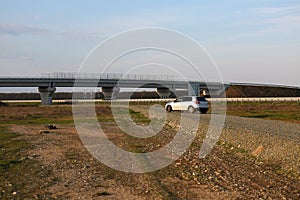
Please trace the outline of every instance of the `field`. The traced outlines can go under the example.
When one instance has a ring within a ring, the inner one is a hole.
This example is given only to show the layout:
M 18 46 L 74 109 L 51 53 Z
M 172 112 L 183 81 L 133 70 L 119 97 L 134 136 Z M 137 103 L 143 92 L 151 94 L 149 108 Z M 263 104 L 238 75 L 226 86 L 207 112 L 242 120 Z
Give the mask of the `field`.
M 285 121 L 295 123 L 300 123 L 300 102 L 228 102 L 227 107 L 227 114 L 245 117 L 249 117 L 266 119 L 277 120 Z
M 169 166 L 157 171 L 141 174 L 134 174 L 117 171 L 106 166 L 95 159 L 85 148 L 80 140 L 75 128 L 72 113 L 72 107 L 67 105 L 39 106 L 35 104 L 20 105 L 16 104 L 8 106 L 0 107 L 0 199 L 7 199 L 260 199 L 300 199 L 300 102 L 278 102 L 274 103 L 256 102 L 238 103 L 228 103 L 227 109 L 228 113 L 220 140 L 210 153 L 203 159 L 199 159 L 198 154 L 210 121 L 210 115 L 201 115 L 200 124 L 196 138 L 183 156 Z M 140 139 L 128 136 L 119 129 L 114 121 L 109 104 L 96 105 L 97 118 L 108 138 L 115 144 L 125 150 L 141 153 L 157 150 L 169 143 L 176 134 L 179 112 L 167 113 L 167 123 L 156 136 L 146 139 Z M 150 105 L 144 104 L 135 104 L 130 106 L 129 112 L 134 122 L 144 126 L 150 123 L 148 111 Z M 55 124 L 58 128 L 50 131 L 44 127 L 48 124 Z

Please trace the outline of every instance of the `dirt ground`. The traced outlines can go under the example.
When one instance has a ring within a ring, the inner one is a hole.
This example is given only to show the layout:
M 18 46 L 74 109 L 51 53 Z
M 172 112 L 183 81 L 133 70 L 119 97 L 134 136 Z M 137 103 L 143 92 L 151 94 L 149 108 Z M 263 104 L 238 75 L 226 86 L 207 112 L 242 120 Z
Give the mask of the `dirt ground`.
M 121 172 L 110 168 L 95 159 L 84 147 L 78 135 L 73 122 L 71 105 L 45 107 L 41 106 L 18 106 L 0 107 L 0 142 L 1 148 L 0 161 L 0 199 L 7 199 L 300 199 L 300 124 L 287 122 L 229 116 L 227 117 L 220 140 L 211 152 L 203 159 L 199 159 L 198 154 L 210 120 L 209 115 L 201 116 L 201 124 L 196 138 L 190 147 L 182 157 L 166 168 L 153 172 L 141 174 L 136 174 Z M 136 139 L 126 136 L 115 124 L 111 114 L 110 107 L 106 105 L 98 105 L 96 109 L 98 120 L 109 139 L 117 145 L 129 151 L 142 152 L 153 151 L 167 144 L 176 134 L 175 128 L 168 124 L 156 136 L 146 140 Z M 146 125 L 150 122 L 147 116 L 147 106 L 133 106 L 130 113 L 136 123 Z M 174 124 L 178 118 L 178 113 L 168 113 L 168 120 Z M 48 124 L 55 124 L 58 129 L 48 130 L 44 127 Z M 50 133 L 40 133 L 46 130 Z

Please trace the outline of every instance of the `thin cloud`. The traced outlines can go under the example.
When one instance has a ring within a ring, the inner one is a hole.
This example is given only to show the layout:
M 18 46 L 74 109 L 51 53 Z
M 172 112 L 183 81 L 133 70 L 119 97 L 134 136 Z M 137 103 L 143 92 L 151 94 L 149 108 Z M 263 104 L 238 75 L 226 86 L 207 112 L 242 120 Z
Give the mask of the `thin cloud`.
M 291 12 L 296 11 L 300 9 L 300 6 L 288 6 L 286 7 L 271 7 L 259 8 L 255 9 L 256 13 L 259 14 L 278 14 Z
M 275 18 L 269 19 L 265 21 L 265 23 L 276 24 L 288 24 L 286 23 L 298 25 L 300 24 L 300 14 L 298 15 L 291 15 Z
M 282 7 L 270 7 L 251 9 L 249 15 L 255 20 L 247 21 L 242 21 L 234 25 L 241 26 L 248 26 L 249 31 L 239 34 L 228 39 L 230 40 L 234 40 L 249 37 L 260 37 L 273 34 L 287 33 L 291 33 L 300 30 L 300 8 L 299 4 L 294 6 Z
M 45 33 L 50 31 L 48 29 L 32 26 L 23 25 L 5 24 L 0 24 L 0 34 L 11 35 L 15 35 L 15 36 L 19 35 L 34 34 Z
M 28 35 L 47 34 L 51 37 L 55 37 L 57 36 L 64 37 L 69 39 L 84 40 L 82 41 L 89 40 L 97 41 L 105 39 L 108 36 L 103 36 L 103 34 L 97 33 L 99 34 L 93 33 L 84 33 L 79 31 L 73 30 L 52 30 L 50 29 L 33 26 L 24 25 L 4 24 L 0 24 L 0 35 L 6 35 L 15 36 Z
M 7 60 L 22 61 L 32 61 L 34 60 L 33 57 L 28 56 L 26 55 L 22 55 L 17 53 L 13 53 L 7 54 L 9 53 L 4 53 L 0 52 L 0 60 Z

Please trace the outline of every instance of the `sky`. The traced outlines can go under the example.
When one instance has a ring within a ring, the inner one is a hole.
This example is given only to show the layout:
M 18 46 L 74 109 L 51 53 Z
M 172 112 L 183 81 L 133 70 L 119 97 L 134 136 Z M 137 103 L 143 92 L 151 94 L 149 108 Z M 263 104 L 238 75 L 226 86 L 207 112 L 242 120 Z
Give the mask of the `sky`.
M 192 38 L 203 46 L 217 65 L 225 82 L 244 82 L 274 84 L 294 86 L 300 86 L 299 76 L 300 72 L 300 0 L 232 0 L 224 1 L 218 0 L 204 1 L 200 0 L 180 1 L 160 1 L 156 0 L 148 1 L 118 1 L 114 0 L 106 1 L 70 1 L 46 0 L 42 1 L 34 0 L 21 1 L 9 0 L 5 1 L 1 0 L 0 15 L 0 62 L 1 76 L 21 75 L 26 76 L 37 76 L 42 73 L 63 72 L 77 72 L 84 59 L 95 46 L 111 36 L 120 32 L 141 27 L 160 27 L 178 31 Z M 163 70 L 163 74 L 168 72 Z

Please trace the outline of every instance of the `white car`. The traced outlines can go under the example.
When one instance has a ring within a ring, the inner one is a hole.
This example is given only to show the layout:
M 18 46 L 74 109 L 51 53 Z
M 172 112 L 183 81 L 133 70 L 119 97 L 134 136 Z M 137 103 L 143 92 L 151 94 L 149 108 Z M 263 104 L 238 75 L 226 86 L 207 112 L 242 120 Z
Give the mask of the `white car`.
M 192 113 L 193 113 L 198 110 L 199 111 L 204 114 L 207 113 L 208 109 L 209 109 L 209 105 L 207 101 L 204 97 L 194 96 L 184 96 L 178 98 L 174 101 L 173 102 L 169 102 L 165 105 L 165 109 L 169 112 L 174 111 L 188 111 Z

